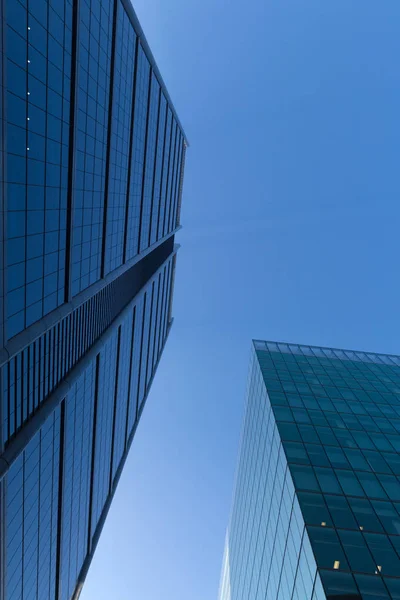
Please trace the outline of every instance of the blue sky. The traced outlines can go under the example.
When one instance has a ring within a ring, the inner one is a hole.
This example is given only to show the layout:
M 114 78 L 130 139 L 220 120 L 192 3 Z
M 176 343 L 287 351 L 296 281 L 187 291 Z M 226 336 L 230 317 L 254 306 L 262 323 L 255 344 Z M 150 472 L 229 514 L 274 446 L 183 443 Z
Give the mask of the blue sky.
M 228 521 L 241 422 L 251 337 L 387 352 L 400 353 L 399 223 L 400 67 L 399 0 L 329 0 L 253 0 L 248 4 L 234 0 L 137 0 L 133 3 L 191 143 L 187 156 L 178 263 L 174 307 L 175 322 L 81 597 L 85 600 L 209 600 L 217 597 L 225 530 Z

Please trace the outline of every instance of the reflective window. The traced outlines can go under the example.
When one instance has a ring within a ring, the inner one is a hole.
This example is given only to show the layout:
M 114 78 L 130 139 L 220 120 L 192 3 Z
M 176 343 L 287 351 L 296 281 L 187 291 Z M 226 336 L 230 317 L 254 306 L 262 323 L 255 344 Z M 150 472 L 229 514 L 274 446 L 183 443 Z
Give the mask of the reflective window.
M 158 135 L 160 104 L 160 86 L 153 72 L 151 78 L 147 127 L 146 146 L 146 161 L 144 173 L 144 182 L 140 228 L 139 251 L 146 249 L 149 245 L 151 219 L 153 207 L 154 177 L 155 170 L 156 150 Z
M 77 578 L 87 553 L 90 498 L 90 488 L 92 457 L 92 447 L 96 362 L 92 361 L 90 365 L 73 386 L 65 401 L 64 466 L 64 484 L 63 491 L 60 572 L 60 599 L 69 600 L 75 588 Z
M 154 181 L 153 200 L 151 216 L 150 236 L 149 245 L 151 245 L 157 241 L 158 237 L 158 233 L 161 210 L 162 198 L 161 200 L 162 183 L 163 165 L 165 149 L 165 139 L 167 128 L 167 103 L 164 95 L 161 91 L 160 102 L 160 106 L 157 143 L 155 171 L 154 176 Z
M 114 478 L 124 452 L 126 445 L 128 432 L 127 427 L 129 396 L 129 382 L 132 363 L 133 332 L 133 311 L 130 311 L 121 326 L 119 343 L 118 358 L 118 373 L 114 428 L 113 437 L 114 439 L 113 452 L 112 478 Z
M 149 97 L 150 79 L 150 66 L 140 43 L 138 49 L 136 77 L 135 98 L 135 104 L 133 128 L 132 154 L 130 188 L 129 193 L 128 218 L 128 223 L 126 247 L 126 258 L 129 259 L 135 256 L 139 251 L 139 235 L 143 185 L 143 173 L 145 156 L 146 138 L 146 127 Z
M 119 335 L 116 330 L 103 348 L 99 358 L 98 393 L 96 413 L 95 450 L 93 481 L 93 496 L 91 520 L 91 539 L 93 536 L 103 507 L 110 492 L 111 478 L 111 465 L 110 461 L 113 435 L 113 421 L 115 397 L 115 386 L 117 351 Z
M 130 146 L 131 136 L 132 102 L 133 93 L 136 37 L 133 28 L 122 4 L 118 1 L 117 25 L 115 45 L 114 71 L 113 78 L 113 94 L 108 182 L 106 239 L 105 244 L 105 265 L 104 270 L 106 274 L 122 264 L 124 260 L 124 243 L 127 197 Z
M 161 202 L 159 214 L 158 231 L 157 239 L 162 238 L 165 234 L 165 229 L 167 197 L 167 190 L 170 159 L 172 140 L 172 125 L 173 119 L 171 110 L 168 107 L 166 121 L 166 129 L 164 146 L 161 185 Z
M 39 10 L 33 5 L 27 8 L 17 0 L 7 0 L 7 29 L 6 33 L 8 102 L 7 107 L 7 206 L 8 268 L 13 287 L 8 287 L 9 291 L 18 287 L 20 298 L 24 297 L 24 301 L 14 305 L 12 296 L 7 299 L 7 337 L 12 337 L 64 302 L 68 153 L 70 112 L 71 42 L 72 17 L 69 0 L 65 5 L 55 1 L 50 8 L 47 1 L 43 2 L 44 10 Z M 32 257 L 33 248 L 37 259 L 34 272 L 23 266 Z M 55 254 L 51 266 L 47 261 L 49 254 Z M 36 244 L 38 233 L 44 237 L 42 243 Z M 17 277 L 17 264 L 20 268 Z
M 55 582 L 58 508 L 57 504 L 60 449 L 60 407 L 47 419 L 40 430 L 29 443 L 24 451 L 12 465 L 6 477 L 5 538 L 6 549 L 5 598 L 9 600 L 25 597 L 35 600 L 52 600 L 55 596 Z
M 396 361 L 388 357 L 352 353 L 256 341 L 251 360 L 247 405 L 234 501 L 226 546 L 220 600 L 280 598 L 301 600 L 320 597 L 399 598 L 400 550 L 400 507 L 398 469 L 398 410 L 400 406 L 400 374 Z M 274 498 L 284 487 L 289 472 L 295 489 L 295 497 L 292 507 L 292 520 L 280 521 L 280 514 L 288 504 L 285 492 L 278 504 Z M 294 551 L 293 540 L 296 499 L 299 504 L 296 522 L 301 533 L 305 521 L 307 534 L 302 538 L 309 550 Z M 282 558 L 282 538 L 291 559 Z M 269 448 L 268 467 L 263 460 L 264 448 Z M 321 583 L 316 575 L 313 564 L 318 567 Z M 277 554 L 279 566 L 270 558 Z M 271 467 L 275 469 L 273 477 L 268 474 Z M 229 572 L 230 593 L 226 584 Z M 279 453 L 279 447 L 284 447 L 284 455 Z M 265 513 L 258 526 L 258 516 Z M 265 470 L 266 485 L 261 474 Z M 263 422 L 263 415 L 268 415 L 267 422 Z
M 83 0 L 79 4 L 79 58 L 77 72 L 77 86 L 75 143 L 74 197 L 72 248 L 71 281 L 71 295 L 75 295 L 99 279 L 101 272 L 101 261 L 108 133 L 108 118 L 107 109 L 109 101 L 112 38 L 113 4 L 111 0 L 104 0 L 100 6 L 97 0 Z M 99 32 L 96 37 L 93 32 Z

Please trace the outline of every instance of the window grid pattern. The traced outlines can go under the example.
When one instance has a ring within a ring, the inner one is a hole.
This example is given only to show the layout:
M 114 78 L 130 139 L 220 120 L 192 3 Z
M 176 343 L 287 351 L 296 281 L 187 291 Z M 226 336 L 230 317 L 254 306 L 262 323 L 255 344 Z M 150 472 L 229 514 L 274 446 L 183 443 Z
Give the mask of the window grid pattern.
M 165 241 L 168 228 L 165 213 L 167 185 L 171 180 L 173 161 L 168 159 L 174 115 L 149 63 L 121 0 L 3 0 L 2 59 L 1 117 L 4 121 L 4 159 L 1 169 L 5 211 L 1 217 L 5 268 L 0 286 L 6 300 L 3 313 L 6 348 L 11 355 L 26 337 L 18 334 L 75 297 L 98 280 L 163 237 L 162 245 L 83 303 L 61 319 L 58 311 L 26 332 L 30 340 L 58 317 L 59 321 L 0 367 L 0 398 L 3 417 L 0 438 L 0 448 L 11 450 L 18 434 L 24 438 L 23 428 L 52 394 L 129 303 L 136 298 L 134 306 L 114 336 L 60 402 L 0 482 L 4 520 L 1 524 L 5 553 L 1 578 L 6 600 L 66 600 L 74 594 L 77 576 L 92 544 L 93 535 L 113 487 L 117 471 L 125 457 L 128 440 L 134 430 L 170 326 L 173 237 Z M 116 56 L 111 74 L 112 44 Z M 135 68 L 141 81 L 134 81 Z M 94 428 L 94 408 L 98 419 Z M 114 338 L 120 341 L 119 352 Z
M 159 345 L 162 345 L 162 340 L 166 333 L 166 327 L 168 304 L 167 299 L 168 295 L 168 291 L 172 272 L 169 263 L 166 268 L 165 283 L 163 293 L 161 308 L 161 313 L 160 320 L 161 324 L 160 329 L 160 334 Z
M 117 24 L 115 43 L 115 54 L 113 84 L 112 118 L 110 148 L 108 193 L 107 206 L 107 220 L 105 256 L 105 274 L 109 273 L 123 263 L 123 249 L 125 221 L 130 143 L 132 107 L 132 96 L 135 56 L 136 36 L 129 19 L 120 1 L 118 1 Z
M 183 140 L 183 147 L 181 163 L 180 168 L 179 185 L 178 194 L 177 211 L 176 218 L 176 226 L 179 226 L 181 221 L 180 222 L 181 208 L 182 200 L 184 171 L 185 165 L 186 148 L 186 144 Z
M 161 91 L 160 104 L 160 109 L 157 144 L 156 155 L 156 160 L 154 180 L 154 187 L 150 229 L 149 245 L 153 244 L 157 241 L 158 237 L 159 220 L 160 216 L 162 172 L 163 165 L 164 145 L 166 126 L 167 102 L 163 93 Z
M 85 559 L 105 505 L 114 487 L 114 478 L 126 451 L 126 436 L 131 434 L 138 418 L 138 376 L 148 375 L 139 396 L 141 406 L 149 388 L 149 382 L 165 340 L 160 333 L 160 351 L 149 352 L 156 333 L 150 323 L 156 323 L 157 307 L 157 296 L 161 294 L 161 282 L 172 277 L 171 258 L 163 267 L 161 273 L 147 283 L 147 289 L 121 324 L 121 334 L 116 330 L 100 352 L 99 358 L 98 381 L 96 385 L 97 360 L 93 360 L 74 384 L 66 398 L 55 410 L 29 444 L 19 459 L 14 462 L 5 478 L 6 488 L 6 600 L 24 599 L 53 600 L 58 592 L 60 599 L 68 600 L 74 592 L 77 578 Z M 69 329 L 81 329 L 85 319 L 81 314 L 74 324 L 62 324 L 58 340 L 68 335 Z M 80 343 L 70 338 L 62 345 L 64 353 L 73 359 Z M 51 341 L 44 340 L 42 370 L 46 361 L 50 363 Z M 97 390 L 96 425 L 94 429 L 95 391 Z M 58 507 L 61 499 L 61 524 L 58 523 Z M 23 372 L 15 362 L 14 368 L 17 375 Z M 63 426 L 63 443 L 61 451 L 61 422 Z M 165 315 L 168 307 L 165 300 L 162 311 Z M 156 358 L 151 366 L 150 356 L 152 352 Z M 59 573 L 58 588 L 56 593 L 57 572 Z M 59 473 L 64 484 L 59 486 Z M 132 346 L 134 350 L 131 362 L 130 355 Z M 127 423 L 128 408 L 131 417 Z M 119 381 L 116 387 L 116 372 Z M 61 421 L 61 406 L 64 415 Z M 46 348 L 50 353 L 46 359 Z M 91 495 L 91 481 L 94 489 Z M 43 341 L 37 340 L 39 347 Z M 4 390 L 7 382 L 3 380 Z
M 75 588 L 77 578 L 87 553 L 90 485 L 94 398 L 95 390 L 95 360 L 90 365 L 73 386 L 65 401 L 64 452 L 63 487 L 60 568 L 59 596 L 60 600 L 69 600 Z
M 131 433 L 136 423 L 138 412 L 138 389 L 139 373 L 141 362 L 142 331 L 143 325 L 143 315 L 145 299 L 145 295 L 141 297 L 136 306 L 133 336 L 133 347 L 131 367 L 131 377 L 129 395 L 128 420 L 128 438 Z
M 150 82 L 150 64 L 140 44 L 139 43 L 138 50 L 136 80 L 133 132 L 133 142 L 131 169 L 131 177 L 129 194 L 128 217 L 128 225 L 126 247 L 126 261 L 138 254 L 139 246 L 140 214 L 141 210 L 146 137 L 146 127 L 148 115 L 149 92 Z
M 30 2 L 28 8 L 17 0 L 6 0 L 7 23 L 5 32 L 7 57 L 6 170 L 5 176 L 7 195 L 6 233 L 7 239 L 7 277 L 6 281 L 7 301 L 6 314 L 8 339 L 12 337 L 59 306 L 64 302 L 68 161 L 71 79 L 72 9 L 70 0 Z
M 129 401 L 129 368 L 131 360 L 131 354 L 133 330 L 133 309 L 124 320 L 121 326 L 121 331 L 119 357 L 117 394 L 116 395 L 115 420 L 113 438 L 114 439 L 113 450 L 112 479 L 114 479 L 116 471 L 119 465 L 125 449 L 126 439 L 125 440 L 127 417 L 127 413 Z
M 249 373 L 246 414 L 245 418 L 232 513 L 226 540 L 225 555 L 219 596 L 220 600 L 243 600 L 251 598 L 255 600 L 290 600 L 325 600 L 325 596 L 318 593 L 318 580 L 316 564 L 308 537 L 305 533 L 305 525 L 276 424 L 257 359 L 253 352 Z
M 133 299 L 173 250 L 173 239 L 167 241 L 143 259 L 140 264 L 131 268 L 63 319 L 52 328 L 14 357 L 1 368 L 3 413 L 3 442 L 7 443 L 13 438 L 23 425 L 36 411 L 40 405 L 64 378 L 70 370 L 104 332 L 125 306 Z
M 146 379 L 147 361 L 150 336 L 150 329 L 153 305 L 154 291 L 154 281 L 151 288 L 147 293 L 145 299 L 144 315 L 143 319 L 142 336 L 141 361 L 139 372 L 138 404 L 140 409 L 145 397 L 146 385 Z
M 167 110 L 166 125 L 166 131 L 164 143 L 163 162 L 161 184 L 161 196 L 159 216 L 157 239 L 162 238 L 165 234 L 165 224 L 166 204 L 168 180 L 170 158 L 172 139 L 172 127 L 173 119 L 172 112 L 169 107 Z
M 172 295 L 173 287 L 172 289 L 173 273 L 173 260 L 168 265 L 168 270 L 167 285 L 165 299 L 165 310 L 163 318 L 163 335 L 166 336 L 167 332 L 168 325 L 170 320 L 170 316 L 172 303 Z
M 172 206 L 172 193 L 175 170 L 176 165 L 177 143 L 178 132 L 177 129 L 177 125 L 175 121 L 173 121 L 171 139 L 170 156 L 168 174 L 168 181 L 167 186 L 165 203 L 166 203 L 165 211 L 164 234 L 167 234 L 170 230 L 170 222 Z
M 6 508 L 5 512 L 6 544 L 5 600 L 52 600 L 55 596 L 55 585 L 58 508 L 58 488 L 60 449 L 60 411 L 58 407 L 30 442 L 24 451 L 11 467 L 6 477 Z
M 163 314 L 164 298 L 165 291 L 166 285 L 166 270 L 165 267 L 163 271 L 160 275 L 160 286 L 157 318 L 155 336 L 155 340 L 153 353 L 152 364 L 152 368 L 154 369 L 157 363 L 159 357 L 160 349 L 160 343 L 162 338 L 161 333 L 161 326 Z
M 177 142 L 176 161 L 176 165 L 174 174 L 172 190 L 171 207 L 170 220 L 169 227 L 169 231 L 172 231 L 176 226 L 176 216 L 177 204 L 179 185 L 179 173 L 181 165 L 182 159 L 182 149 L 183 139 L 181 135 L 178 126 L 177 128 Z
M 77 74 L 77 102 L 75 120 L 75 161 L 74 184 L 74 208 L 72 218 L 71 291 L 73 296 L 99 279 L 101 272 L 101 260 L 107 148 L 112 35 L 113 19 L 113 1 L 81 0 L 79 4 L 79 32 Z
M 147 381 L 146 385 L 148 386 L 152 375 L 155 362 L 156 352 L 158 339 L 157 338 L 162 302 L 163 277 L 163 273 L 160 273 L 155 285 L 156 285 L 156 297 L 154 305 L 153 316 L 152 328 L 151 335 L 149 352 L 148 356 L 147 375 Z
M 91 530 L 90 535 L 92 539 L 103 508 L 110 491 L 111 453 L 113 429 L 112 431 L 115 396 L 116 362 L 117 358 L 118 330 L 113 335 L 106 343 L 100 354 L 100 361 L 96 421 L 94 469 L 93 478 L 93 498 L 91 510 Z
M 169 323 L 169 312 L 170 300 L 172 281 L 172 261 L 168 263 L 166 269 L 166 273 L 165 292 L 163 300 L 161 319 L 161 323 L 160 338 L 159 342 L 161 346 L 167 334 Z
M 160 275 L 154 283 L 152 303 L 151 311 L 150 316 L 149 339 L 146 361 L 145 388 L 148 388 L 149 384 L 153 371 L 152 364 L 154 349 L 157 318 L 158 307 L 160 287 Z
M 153 302 L 152 299 L 152 290 L 149 286 L 149 291 L 141 298 L 136 306 L 136 311 L 133 338 L 133 346 L 128 414 L 128 438 L 131 433 L 136 421 L 137 415 L 149 390 L 151 379 L 164 346 L 169 327 L 168 316 L 167 288 L 171 285 L 172 272 L 170 260 L 165 266 L 154 284 L 155 290 Z M 156 330 L 150 330 L 150 315 L 152 309 L 154 314 L 151 323 L 157 323 Z M 160 292 L 158 292 L 158 282 L 160 282 Z M 157 304 L 159 308 L 159 314 L 157 318 Z M 159 296 L 157 303 L 157 295 Z
M 121 3 L 117 0 L 116 49 L 113 82 L 113 100 L 110 106 L 111 56 L 114 0 L 83 0 L 78 3 L 77 32 L 73 33 L 73 0 L 48 0 L 27 3 L 22 0 L 4 0 L 6 20 L 4 30 L 5 66 L 4 72 L 5 94 L 5 149 L 4 176 L 6 207 L 4 223 L 5 237 L 5 304 L 6 338 L 10 339 L 66 301 L 66 294 L 74 296 L 109 272 L 163 237 L 174 227 L 177 201 L 171 198 L 175 151 L 175 142 L 171 140 L 171 126 L 176 134 L 178 125 L 151 68 L 142 46 L 138 43 L 138 85 L 133 80 L 136 33 Z M 112 113 L 107 216 L 107 226 L 103 223 L 105 194 L 109 109 Z M 73 119 L 73 149 L 70 151 L 71 78 L 76 72 L 76 92 Z M 133 127 L 130 186 L 127 191 L 130 132 Z M 157 104 L 149 87 L 161 98 L 159 115 L 160 127 L 156 125 Z M 168 110 L 166 131 L 164 126 L 165 110 Z M 133 85 L 136 89 L 132 108 Z M 76 63 L 71 63 L 76 50 Z
M 354 594 L 354 598 L 398 598 L 400 590 L 400 357 L 278 344 L 256 342 L 259 361 L 303 514 L 327 596 L 341 593 Z
M 158 133 L 158 125 L 160 101 L 160 86 L 153 72 L 151 78 L 148 121 L 146 141 L 146 158 L 144 170 L 144 179 L 141 216 L 139 248 L 141 252 L 149 246 L 150 224 L 151 217 L 155 164 Z

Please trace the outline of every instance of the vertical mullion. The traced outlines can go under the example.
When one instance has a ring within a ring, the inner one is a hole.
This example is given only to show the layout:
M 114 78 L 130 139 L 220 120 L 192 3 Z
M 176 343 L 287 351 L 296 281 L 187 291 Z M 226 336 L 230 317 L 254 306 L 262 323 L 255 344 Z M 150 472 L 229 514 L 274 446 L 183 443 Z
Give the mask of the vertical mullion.
M 89 496 L 88 519 L 87 555 L 89 554 L 91 549 L 91 540 L 92 518 L 93 505 L 94 485 L 95 456 L 96 442 L 97 415 L 98 407 L 99 378 L 100 364 L 100 354 L 97 354 L 96 359 L 95 381 L 94 390 L 93 417 L 92 440 L 91 456 Z
M 135 333 L 136 310 L 136 305 L 133 309 L 132 324 L 132 330 L 130 348 L 129 374 L 128 377 L 128 393 L 127 404 L 126 419 L 124 441 L 124 451 L 126 448 L 128 437 L 128 425 L 129 413 L 131 398 L 131 390 L 132 374 L 133 362 L 134 348 L 135 338 L 134 331 Z
M 134 64 L 133 77 L 132 94 L 131 117 L 131 124 L 129 148 L 128 169 L 127 188 L 125 212 L 124 240 L 123 243 L 123 265 L 126 261 L 127 247 L 127 239 L 129 219 L 129 209 L 130 189 L 132 166 L 132 159 L 134 135 L 135 102 L 136 96 L 138 62 L 139 48 L 139 37 L 136 35 Z
M 64 378 L 67 371 L 67 323 L 68 317 L 67 317 L 63 320 L 62 327 L 62 363 L 61 361 L 62 374 L 61 378 Z
M 163 144 L 162 161 L 160 177 L 160 186 L 158 210 L 158 214 L 156 228 L 156 243 L 159 238 L 160 220 L 162 201 L 163 203 L 162 193 L 163 189 L 162 188 L 163 184 L 164 170 L 165 153 L 167 142 L 167 135 L 168 113 L 169 109 L 167 101 L 166 104 L 165 114 L 164 137 Z
M 152 321 L 154 306 L 155 284 L 153 280 L 152 287 L 152 292 L 150 309 L 149 328 L 147 348 L 146 367 L 145 373 L 144 390 L 144 397 L 146 394 L 147 389 L 148 373 L 148 368 L 150 349 L 150 341 L 151 335 Z
M 168 276 L 165 303 L 166 301 L 165 307 L 165 311 L 163 329 L 163 342 L 165 339 L 167 334 L 168 324 L 169 302 L 171 286 L 172 278 L 172 267 L 171 260 L 168 265 Z
M 11 375 L 11 361 L 9 361 L 7 365 L 7 377 L 8 381 L 7 398 L 8 423 L 7 432 L 7 440 L 9 440 L 11 434 L 10 433 L 11 410 L 11 406 L 12 400 L 10 395 L 11 381 L 10 377 Z
M 21 582 L 21 597 L 24 597 L 23 589 L 24 581 L 24 570 L 25 548 L 25 541 L 26 537 L 25 532 L 25 495 L 26 475 L 25 452 L 23 452 L 22 457 L 22 505 L 20 510 L 21 512 L 22 533 L 21 554 L 21 575 L 22 573 Z
M 78 16 L 80 0 L 74 0 L 72 8 L 72 32 L 71 55 L 70 110 L 69 137 L 68 160 L 67 207 L 66 216 L 66 231 L 65 254 L 65 281 L 64 298 L 66 303 L 71 300 L 71 274 L 72 230 L 72 219 L 74 207 L 74 191 L 75 135 L 75 127 L 76 99 L 78 91 L 78 87 L 76 83 L 76 75 L 78 56 L 77 48 L 79 36 L 78 37 L 79 21 Z
M 94 323 L 95 335 L 93 339 L 93 341 L 99 337 L 100 328 L 101 308 L 101 295 L 98 296 L 100 297 L 95 300 L 96 308 L 96 314 L 97 318 L 95 322 Z
M 39 375 L 38 400 L 39 407 L 43 399 L 42 389 L 44 381 L 44 375 L 43 370 L 44 372 L 43 349 L 43 336 L 41 336 L 38 341 L 38 373 Z
M 115 53 L 116 39 L 117 18 L 118 0 L 113 0 L 113 12 L 112 35 L 112 42 L 110 64 L 110 84 L 109 93 L 108 116 L 107 143 L 106 158 L 105 181 L 104 196 L 103 219 L 103 225 L 101 249 L 101 262 L 100 273 L 101 278 L 104 278 L 105 272 L 105 259 L 106 245 L 107 223 L 108 204 L 109 184 L 110 159 L 111 151 L 112 120 L 113 104 L 114 82 Z
M 99 295 L 98 302 L 98 307 L 97 305 L 98 313 L 97 320 L 95 324 L 96 334 L 96 338 L 97 340 L 101 333 L 101 328 L 102 308 L 104 296 L 103 290 Z
M 135 422 L 138 416 L 139 404 L 140 383 L 141 381 L 141 370 L 143 351 L 143 345 L 144 335 L 145 321 L 147 304 L 147 300 L 148 292 L 145 292 L 143 301 L 142 324 L 141 338 L 140 347 L 139 359 L 138 372 L 138 379 L 136 397 L 136 409 Z
M 86 304 L 82 304 L 80 308 L 78 315 L 78 328 L 80 333 L 79 338 L 79 343 L 77 355 L 77 360 L 81 359 L 82 354 L 82 350 L 84 337 L 86 326 L 86 318 L 85 320 L 86 312 Z
M 118 395 L 119 375 L 120 359 L 121 345 L 122 329 L 122 325 L 119 325 L 118 330 L 117 343 L 116 366 L 115 382 L 114 393 L 114 403 L 113 408 L 112 429 L 111 443 L 110 462 L 109 489 L 109 493 L 113 492 L 112 491 L 113 477 L 113 461 L 114 457 L 115 435 L 116 419 L 117 407 Z
M 174 143 L 173 160 L 171 172 L 170 186 L 170 190 L 168 202 L 168 217 L 166 226 L 167 228 L 165 233 L 167 234 L 171 231 L 170 225 L 172 208 L 173 196 L 174 180 L 175 176 L 177 147 L 178 129 L 176 122 L 174 122 Z
M 66 340 L 65 365 L 65 373 L 67 373 L 70 367 L 70 325 L 71 315 L 69 315 L 66 319 L 65 327 L 66 331 Z
M 151 363 L 151 368 L 153 372 L 154 364 L 154 358 L 156 345 L 157 333 L 157 328 L 159 312 L 160 298 L 161 284 L 161 280 L 162 274 L 160 273 L 158 277 L 158 287 L 157 302 L 155 319 L 154 332 L 153 349 Z
M 33 411 L 35 411 L 39 404 L 40 392 L 40 347 L 39 340 L 34 341 L 34 388 L 33 407 Z
M 51 392 L 54 386 L 54 364 L 53 362 L 55 353 L 54 348 L 54 334 L 55 328 L 53 328 L 49 330 L 49 392 Z
M 150 246 L 151 241 L 152 223 L 153 212 L 154 198 L 154 193 L 156 173 L 157 160 L 158 138 L 160 121 L 161 103 L 161 99 L 162 95 L 161 86 L 159 86 L 158 97 L 157 123 L 156 127 L 155 142 L 154 160 L 153 169 L 153 176 L 151 196 L 151 206 L 150 211 L 149 224 L 148 241 L 147 246 Z
M 182 156 L 181 160 L 180 171 L 180 178 L 179 183 L 178 196 L 176 216 L 176 222 L 175 226 L 176 228 L 180 223 L 181 205 L 182 201 L 183 181 L 184 172 L 185 166 L 186 144 L 184 140 L 183 141 Z
M 167 177 L 166 183 L 164 203 L 164 211 L 163 218 L 162 233 L 161 237 L 164 237 L 166 233 L 165 230 L 167 210 L 168 193 L 170 176 L 170 172 L 171 158 L 172 150 L 173 130 L 174 120 L 171 112 L 171 120 L 169 136 L 169 145 L 168 162 L 166 178 Z
M 163 346 L 165 337 L 164 333 L 165 327 L 165 317 L 167 310 L 167 298 L 168 292 L 169 272 L 169 268 L 170 264 L 169 262 L 166 266 L 165 285 L 165 289 L 163 301 L 163 311 L 160 330 L 160 352 Z
M 34 408 L 34 404 L 35 382 L 35 376 L 34 378 L 35 370 L 35 352 L 34 354 L 35 345 L 33 342 L 29 347 L 29 375 L 28 373 L 29 381 L 29 387 L 30 389 L 28 399 L 28 412 L 29 416 L 33 414 Z
M 46 360 L 46 379 L 47 383 L 46 386 L 47 390 L 47 394 L 50 393 L 50 366 L 51 346 L 51 330 L 49 330 L 46 334 L 47 342 L 47 346 L 48 354 Z
M 60 358 L 60 379 L 64 378 L 65 372 L 65 351 L 66 337 L 65 333 L 66 325 L 66 319 L 64 318 L 61 323 L 60 340 L 61 351 Z
M 175 165 L 172 185 L 171 196 L 171 207 L 169 225 L 169 231 L 172 231 L 173 229 L 176 200 L 177 179 L 178 175 L 179 167 L 179 161 L 181 145 L 181 137 L 180 132 L 178 127 L 177 130 L 177 145 Z
M 75 357 L 76 335 L 75 336 L 76 329 L 76 311 L 75 309 L 70 316 L 71 320 L 71 326 L 70 330 L 71 340 L 70 350 L 71 360 L 71 366 L 75 361 Z
M 58 491 L 57 516 L 57 535 L 56 558 L 56 568 L 55 585 L 56 589 L 55 596 L 56 596 L 55 600 L 59 600 L 60 596 L 60 586 L 61 580 L 60 576 L 61 572 L 61 548 L 62 526 L 63 496 L 63 477 L 64 473 L 65 429 L 65 399 L 61 402 L 60 409 L 60 437 L 59 460 Z
M 22 355 L 24 360 L 23 364 L 22 375 L 22 422 L 23 424 L 29 416 L 28 401 L 29 403 L 29 345 L 23 350 Z
M 21 373 L 19 389 L 20 397 L 20 427 L 24 426 L 24 392 L 25 384 L 24 371 L 26 362 L 26 358 L 25 349 L 20 352 L 20 361 L 21 369 L 20 373 Z
M 174 201 L 173 212 L 172 216 L 171 229 L 174 230 L 177 225 L 177 218 L 178 200 L 180 184 L 180 179 L 182 163 L 183 145 L 183 138 L 181 134 L 180 135 L 179 150 L 178 155 L 178 159 L 175 184 Z
M 91 319 L 91 315 L 90 311 L 92 307 L 93 299 L 92 297 L 88 302 L 88 303 L 84 305 L 83 328 L 84 331 L 83 335 L 81 351 L 81 356 L 85 354 L 87 346 L 87 339 L 90 333 Z
M 42 430 L 40 430 L 39 435 L 39 442 L 38 446 L 39 448 L 38 471 L 38 523 L 40 523 L 40 519 L 41 493 L 41 479 L 42 457 Z M 39 568 L 40 562 L 39 558 L 40 538 L 40 526 L 38 526 L 37 536 L 36 540 L 37 548 L 36 569 L 37 573 L 36 582 L 36 597 L 38 597 L 39 583 Z
M 163 314 L 164 296 L 166 292 L 165 285 L 166 287 L 166 275 L 167 271 L 166 267 L 164 267 L 163 272 L 163 278 L 162 291 L 161 302 L 159 318 L 158 330 L 157 351 L 157 360 L 160 353 L 161 342 L 162 338 L 162 330 L 161 332 Z
M 152 74 L 153 72 L 150 66 L 149 73 L 148 91 L 147 100 L 146 125 L 144 148 L 143 168 L 142 175 L 141 199 L 140 206 L 139 227 L 138 231 L 137 254 L 140 254 L 141 235 L 143 214 L 144 193 L 145 187 L 145 180 L 146 166 L 147 156 L 148 136 L 150 116 L 151 92 Z
M 56 326 L 54 331 L 55 335 L 55 345 L 54 343 L 55 350 L 54 363 L 55 375 L 54 382 L 55 386 L 57 386 L 59 382 L 59 357 L 60 353 L 59 338 L 59 333 L 60 323 L 58 322 Z

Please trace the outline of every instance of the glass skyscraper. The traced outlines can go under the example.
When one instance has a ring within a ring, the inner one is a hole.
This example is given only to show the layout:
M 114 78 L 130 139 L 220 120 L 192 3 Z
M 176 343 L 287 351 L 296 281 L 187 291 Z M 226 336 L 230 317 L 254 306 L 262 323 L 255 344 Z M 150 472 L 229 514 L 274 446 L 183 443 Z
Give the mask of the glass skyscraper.
M 400 598 L 400 357 L 396 356 L 260 341 L 254 340 L 248 382 L 247 403 L 231 518 L 227 532 L 219 595 L 220 600 L 380 600 Z
M 129 0 L 0 0 L 1 97 L 0 232 L 0 600 L 77 600 L 172 323 L 171 309 L 177 248 L 173 236 L 179 230 L 186 137 Z

